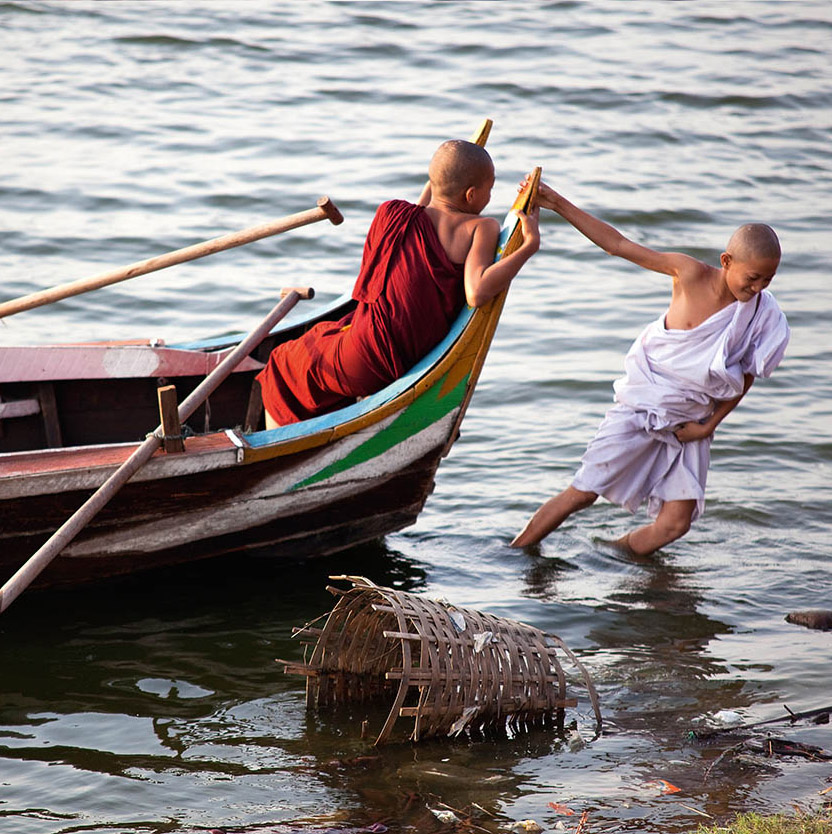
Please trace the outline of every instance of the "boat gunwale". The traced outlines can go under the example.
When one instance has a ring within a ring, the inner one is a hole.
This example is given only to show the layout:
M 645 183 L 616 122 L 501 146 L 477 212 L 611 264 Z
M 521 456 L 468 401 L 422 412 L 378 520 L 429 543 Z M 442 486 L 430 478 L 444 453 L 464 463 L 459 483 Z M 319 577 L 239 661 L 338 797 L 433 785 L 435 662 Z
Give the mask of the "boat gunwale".
M 456 363 L 467 355 L 467 349 L 474 341 L 478 351 L 481 341 L 481 328 L 476 326 L 492 309 L 493 301 L 479 309 L 464 308 L 448 335 L 407 373 L 389 386 L 359 402 L 338 410 L 292 426 L 244 434 L 237 429 L 227 428 L 185 439 L 184 453 L 169 455 L 160 450 L 154 455 L 152 468 L 157 469 L 165 461 L 181 464 L 170 468 L 180 469 L 182 460 L 235 450 L 238 464 L 247 464 L 289 455 L 322 446 L 375 424 L 407 407 L 419 396 L 434 386 Z M 107 470 L 119 465 L 137 446 L 139 441 L 121 441 L 113 443 L 7 452 L 0 453 L 0 484 L 17 478 L 56 475 L 74 470 L 81 464 L 84 468 Z M 303 427 L 303 433 L 291 438 L 274 437 L 296 427 Z M 354 411 L 359 406 L 361 413 L 344 419 L 344 412 Z M 267 440 L 259 445 L 249 443 L 252 437 Z M 97 456 L 103 459 L 98 463 L 93 459 Z M 323 426 L 307 424 L 325 422 Z M 34 465 L 26 468 L 24 461 Z

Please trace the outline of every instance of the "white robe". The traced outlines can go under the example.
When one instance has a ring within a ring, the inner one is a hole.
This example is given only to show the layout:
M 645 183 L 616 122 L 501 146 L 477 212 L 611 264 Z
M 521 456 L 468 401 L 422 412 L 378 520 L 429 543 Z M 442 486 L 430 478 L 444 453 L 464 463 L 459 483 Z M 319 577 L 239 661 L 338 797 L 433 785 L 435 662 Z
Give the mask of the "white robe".
M 576 489 L 597 493 L 633 512 L 647 499 L 649 515 L 656 517 L 664 501 L 693 499 L 697 501 L 693 519 L 702 514 L 712 438 L 681 443 L 672 431 L 684 422 L 705 420 L 714 411 L 715 402 L 733 399 L 742 394 L 745 374 L 768 378 L 782 359 L 790 336 L 787 321 L 773 296 L 765 289 L 758 297 L 744 303 L 734 302 L 691 330 L 667 330 L 664 315 L 647 326 L 632 345 L 625 359 L 625 376 L 614 383 L 616 405 L 609 410 L 584 455 L 572 484 Z

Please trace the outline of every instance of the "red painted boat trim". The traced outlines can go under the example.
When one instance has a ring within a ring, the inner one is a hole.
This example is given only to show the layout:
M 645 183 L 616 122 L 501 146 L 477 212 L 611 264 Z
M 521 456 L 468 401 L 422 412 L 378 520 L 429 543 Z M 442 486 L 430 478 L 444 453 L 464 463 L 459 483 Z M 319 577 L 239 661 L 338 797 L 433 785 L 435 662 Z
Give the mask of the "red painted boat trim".
M 55 473 L 85 469 L 119 466 L 135 451 L 139 444 L 115 444 L 104 446 L 91 446 L 33 452 L 8 453 L 0 456 L 0 480 L 33 475 Z M 224 431 L 212 434 L 192 437 L 185 440 L 185 452 L 174 457 L 181 458 L 237 448 Z M 167 454 L 160 449 L 153 458 L 163 457 Z
M 0 383 L 27 382 L 43 382 L 60 380 L 162 377 L 206 376 L 223 360 L 230 350 L 208 352 L 196 350 L 184 350 L 148 345 L 104 345 L 13 346 L 0 349 Z M 235 373 L 261 369 L 263 364 L 248 356 L 235 368 Z

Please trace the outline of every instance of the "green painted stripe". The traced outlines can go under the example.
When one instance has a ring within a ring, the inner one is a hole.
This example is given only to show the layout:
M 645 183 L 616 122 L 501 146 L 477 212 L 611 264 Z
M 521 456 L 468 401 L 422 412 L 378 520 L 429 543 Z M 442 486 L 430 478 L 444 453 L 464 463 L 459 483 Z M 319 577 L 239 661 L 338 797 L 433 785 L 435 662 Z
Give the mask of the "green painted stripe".
M 328 465 L 309 477 L 295 484 L 290 491 L 294 491 L 317 483 L 381 455 L 400 443 L 441 419 L 461 404 L 467 387 L 470 375 L 466 375 L 455 388 L 443 397 L 438 396 L 447 375 L 445 376 L 401 412 L 391 424 L 339 460 Z

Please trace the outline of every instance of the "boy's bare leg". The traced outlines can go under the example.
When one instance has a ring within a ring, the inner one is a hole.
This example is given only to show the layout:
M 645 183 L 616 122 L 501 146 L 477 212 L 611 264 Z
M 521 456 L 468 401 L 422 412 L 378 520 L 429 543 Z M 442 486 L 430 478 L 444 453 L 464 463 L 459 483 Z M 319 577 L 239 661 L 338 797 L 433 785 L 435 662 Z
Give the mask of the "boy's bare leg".
M 614 544 L 629 555 L 640 556 L 648 555 L 656 550 L 686 534 L 690 528 L 692 516 L 696 505 L 696 500 L 665 501 L 657 517 L 651 524 L 641 527 L 617 540 Z
M 597 493 L 581 491 L 570 485 L 567 489 L 545 502 L 535 513 L 523 529 L 510 544 L 514 547 L 523 547 L 537 543 L 562 524 L 565 519 L 575 512 L 591 505 L 598 497 Z

